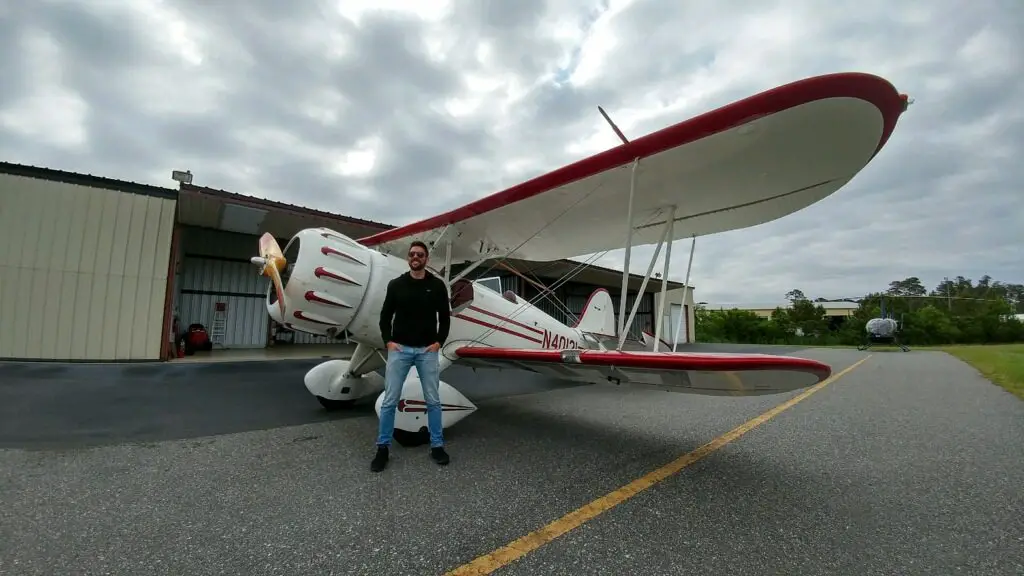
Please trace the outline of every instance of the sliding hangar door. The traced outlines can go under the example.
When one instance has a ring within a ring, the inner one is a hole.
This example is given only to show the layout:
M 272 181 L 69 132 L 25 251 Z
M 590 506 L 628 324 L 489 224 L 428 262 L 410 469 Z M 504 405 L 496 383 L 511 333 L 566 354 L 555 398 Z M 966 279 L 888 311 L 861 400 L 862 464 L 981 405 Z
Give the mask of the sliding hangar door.
M 0 170 L 0 359 L 100 361 L 154 360 L 162 357 L 169 254 L 175 214 L 175 190 L 125 183 L 110 184 L 106 179 L 4 163 Z

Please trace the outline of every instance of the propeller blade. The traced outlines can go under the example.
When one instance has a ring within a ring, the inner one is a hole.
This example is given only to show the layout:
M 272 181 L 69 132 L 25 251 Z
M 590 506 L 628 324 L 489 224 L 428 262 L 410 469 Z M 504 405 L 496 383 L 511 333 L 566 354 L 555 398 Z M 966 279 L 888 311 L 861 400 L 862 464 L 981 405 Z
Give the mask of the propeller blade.
M 261 274 L 270 278 L 273 283 L 282 320 L 285 316 L 284 292 L 280 273 L 287 265 L 287 261 L 279 245 L 274 237 L 269 233 L 264 233 L 259 240 L 259 253 L 263 263 L 261 270 Z

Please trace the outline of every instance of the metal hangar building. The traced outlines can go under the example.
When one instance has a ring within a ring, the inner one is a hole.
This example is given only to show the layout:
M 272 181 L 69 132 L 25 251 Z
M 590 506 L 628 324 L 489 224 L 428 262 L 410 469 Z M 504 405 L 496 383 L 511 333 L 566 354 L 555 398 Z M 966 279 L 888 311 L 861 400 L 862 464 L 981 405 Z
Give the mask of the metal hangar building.
M 326 227 L 358 239 L 393 227 L 384 224 L 180 182 L 176 189 L 0 161 L 0 308 L 0 359 L 67 361 L 152 361 L 173 359 L 174 339 L 191 324 L 202 324 L 210 333 L 215 350 L 264 348 L 280 341 L 297 345 L 337 343 L 325 337 L 286 331 L 271 320 L 264 310 L 268 285 L 248 259 L 256 254 L 259 235 L 270 231 L 283 247 L 295 232 L 307 227 Z M 573 322 L 593 289 L 607 287 L 617 306 L 622 272 L 590 265 L 549 294 L 540 289 L 582 265 L 570 260 L 540 263 L 511 260 L 484 263 L 467 276 L 500 291 L 512 290 L 563 322 Z M 634 337 L 653 328 L 661 284 L 656 277 L 649 280 L 630 331 Z M 669 342 L 679 321 L 682 284 L 669 282 L 662 332 Z M 693 342 L 693 289 L 688 292 L 680 342 Z M 643 277 L 631 274 L 626 305 L 632 307 Z

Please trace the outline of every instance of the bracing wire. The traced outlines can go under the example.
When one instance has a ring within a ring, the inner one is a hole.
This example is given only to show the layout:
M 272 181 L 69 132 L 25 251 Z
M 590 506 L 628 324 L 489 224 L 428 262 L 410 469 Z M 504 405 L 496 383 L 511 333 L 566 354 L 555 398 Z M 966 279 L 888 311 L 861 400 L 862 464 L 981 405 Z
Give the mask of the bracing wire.
M 608 253 L 611 250 L 605 250 L 591 255 L 583 262 L 576 262 L 576 266 L 553 283 L 547 290 L 553 292 L 580 274 L 588 267 Z M 509 319 L 512 319 L 530 307 L 535 307 L 540 298 L 544 297 L 545 294 L 542 290 L 538 295 L 533 298 L 526 300 L 516 308 L 509 315 Z M 495 330 L 505 322 L 498 320 L 496 327 L 488 328 L 481 334 L 471 341 L 478 343 L 485 338 L 493 334 Z M 648 220 L 638 226 L 646 226 L 662 215 L 662 211 L 658 210 L 651 214 Z M 539 231 L 515 248 L 517 249 L 524 245 L 531 239 L 541 232 Z M 583 200 L 595 191 L 596 187 L 572 205 L 574 205 Z M 508 258 L 508 253 L 497 260 L 501 261 Z M 493 269 L 497 262 L 485 271 L 485 273 Z M 665 282 L 669 280 L 665 278 L 660 280 Z M 626 298 L 625 293 L 619 298 Z M 672 241 L 672 239 L 666 239 L 666 241 Z M 568 209 L 562 212 L 563 215 Z M 552 223 L 548 223 L 545 228 L 550 224 Z

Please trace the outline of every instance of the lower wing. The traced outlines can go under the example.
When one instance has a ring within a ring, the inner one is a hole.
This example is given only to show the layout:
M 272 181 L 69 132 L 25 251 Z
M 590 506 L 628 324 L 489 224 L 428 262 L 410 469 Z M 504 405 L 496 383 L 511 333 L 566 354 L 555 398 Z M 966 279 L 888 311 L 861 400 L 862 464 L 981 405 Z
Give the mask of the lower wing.
M 460 363 L 468 366 L 527 370 L 569 380 L 596 383 L 608 382 L 637 384 L 661 387 L 678 392 L 703 395 L 748 396 L 785 393 L 817 384 L 831 376 L 831 366 L 814 360 L 796 357 L 754 354 L 714 353 L 678 353 L 645 351 L 521 349 L 469 346 L 456 350 Z

